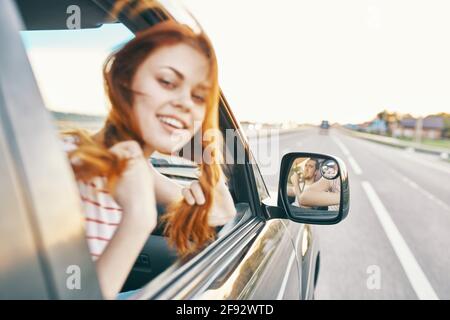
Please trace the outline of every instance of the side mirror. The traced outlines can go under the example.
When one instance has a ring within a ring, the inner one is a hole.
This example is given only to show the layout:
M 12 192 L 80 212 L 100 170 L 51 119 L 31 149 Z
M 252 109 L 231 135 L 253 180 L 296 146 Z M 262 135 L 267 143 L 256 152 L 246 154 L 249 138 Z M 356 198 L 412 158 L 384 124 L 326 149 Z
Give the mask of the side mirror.
M 339 158 L 327 155 L 311 153 L 292 152 L 284 155 L 281 164 L 278 195 L 278 207 L 283 208 L 288 218 L 294 222 L 312 224 L 335 224 L 341 221 L 348 215 L 350 195 L 347 170 L 343 161 Z

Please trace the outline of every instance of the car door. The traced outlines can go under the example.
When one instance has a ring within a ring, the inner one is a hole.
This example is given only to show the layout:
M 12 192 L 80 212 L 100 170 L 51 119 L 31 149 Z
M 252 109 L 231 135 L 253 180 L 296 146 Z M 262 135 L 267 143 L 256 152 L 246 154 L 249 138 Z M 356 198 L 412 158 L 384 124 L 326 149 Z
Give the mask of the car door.
M 287 284 L 284 288 L 285 294 L 280 293 L 278 298 L 289 299 L 313 299 L 315 286 L 318 278 L 319 258 L 319 242 L 312 225 L 294 222 L 289 219 L 278 219 L 284 226 L 290 238 L 293 251 L 292 255 L 289 259 L 286 269 L 286 278 Z M 259 196 L 264 208 L 269 216 L 273 216 L 275 213 L 270 212 L 271 208 L 276 207 L 278 198 L 277 192 L 269 193 L 265 185 L 263 177 L 257 165 L 252 165 Z
M 304 287 L 309 281 L 309 275 L 304 273 L 309 269 L 305 268 L 304 269 L 305 263 L 303 263 L 302 254 L 305 250 L 305 245 L 308 246 L 310 244 L 298 241 L 310 233 L 305 232 L 305 226 L 308 231 L 309 227 L 299 223 L 295 223 L 288 219 L 276 219 L 283 224 L 286 233 L 289 237 L 291 246 L 293 250 L 287 261 L 285 275 L 277 299 L 300 299 L 308 297 L 304 295 Z M 276 205 L 277 197 L 276 193 L 269 194 L 265 182 L 258 165 L 255 162 L 252 167 L 259 196 L 259 198 L 267 215 L 270 216 L 271 214 L 269 209 L 272 205 Z M 271 141 L 272 138 L 268 139 L 263 139 L 260 143 Z

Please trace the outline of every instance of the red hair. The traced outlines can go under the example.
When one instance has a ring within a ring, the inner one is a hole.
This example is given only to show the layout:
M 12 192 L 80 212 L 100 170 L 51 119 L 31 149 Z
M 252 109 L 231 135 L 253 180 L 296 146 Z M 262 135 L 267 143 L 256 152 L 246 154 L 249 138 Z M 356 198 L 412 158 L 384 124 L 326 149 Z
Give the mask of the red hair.
M 210 129 L 218 129 L 218 111 L 219 95 L 217 61 L 212 45 L 204 33 L 194 33 L 190 28 L 172 21 L 164 21 L 144 31 L 138 32 L 134 38 L 118 51 L 114 53 L 106 60 L 103 71 L 106 92 L 112 105 L 103 129 L 103 146 L 87 134 L 79 131 L 70 133 L 76 135 L 79 140 L 79 148 L 69 153 L 74 171 L 77 179 L 87 181 L 96 176 L 103 176 L 107 178 L 109 190 L 113 190 L 115 183 L 126 167 L 126 160 L 120 160 L 112 153 L 108 149 L 118 142 L 128 140 L 136 140 L 143 148 L 144 144 L 139 126 L 131 111 L 133 104 L 133 93 L 130 89 L 132 79 L 137 70 L 147 57 L 158 48 L 183 43 L 192 47 L 205 55 L 209 62 L 209 80 L 212 86 L 206 98 L 206 111 L 202 126 L 202 132 L 206 132 Z M 162 220 L 166 223 L 165 232 L 170 242 L 182 257 L 200 250 L 210 240 L 214 239 L 215 235 L 214 229 L 208 225 L 208 216 L 214 201 L 214 189 L 222 173 L 218 160 L 220 156 L 218 148 L 214 148 L 210 153 L 212 158 L 201 162 L 199 182 L 205 195 L 205 204 L 191 206 L 182 199 L 175 203 L 171 204 Z M 209 145 L 215 142 L 213 137 L 207 141 L 202 140 L 202 152 Z

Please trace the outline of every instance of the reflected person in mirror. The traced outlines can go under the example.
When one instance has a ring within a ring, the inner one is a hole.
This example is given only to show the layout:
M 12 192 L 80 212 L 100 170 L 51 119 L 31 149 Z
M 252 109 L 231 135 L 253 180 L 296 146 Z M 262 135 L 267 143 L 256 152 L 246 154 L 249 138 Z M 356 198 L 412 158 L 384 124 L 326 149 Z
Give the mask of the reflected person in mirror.
M 298 158 L 294 161 L 293 166 L 293 173 L 290 179 L 292 186 L 289 191 L 288 188 L 288 194 L 295 195 L 295 201 L 291 204 L 295 206 L 300 206 L 299 201 L 300 196 L 303 191 L 309 186 L 316 182 L 319 167 L 319 163 L 317 159 Z
M 298 200 L 301 207 L 324 207 L 328 206 L 328 211 L 338 211 L 340 202 L 340 178 L 338 177 L 332 180 L 328 180 L 322 177 L 316 182 L 308 186 L 299 196 Z

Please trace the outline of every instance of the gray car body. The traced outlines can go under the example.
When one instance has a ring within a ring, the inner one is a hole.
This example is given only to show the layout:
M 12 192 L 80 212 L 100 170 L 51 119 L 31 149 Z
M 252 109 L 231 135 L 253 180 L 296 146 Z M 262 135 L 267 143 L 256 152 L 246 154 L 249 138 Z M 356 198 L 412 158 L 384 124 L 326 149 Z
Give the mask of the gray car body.
M 94 266 L 87 247 L 76 187 L 71 169 L 59 143 L 57 131 L 50 115 L 43 102 L 18 32 L 23 29 L 22 14 L 26 23 L 35 15 L 50 16 L 55 8 L 50 1 L 42 1 L 34 7 L 35 1 L 18 1 L 6 0 L 0 12 L 0 40 L 3 48 L 0 54 L 0 161 L 0 184 L 2 209 L 0 216 L 0 299 L 102 299 Z M 293 222 L 287 219 L 268 218 L 267 205 L 277 200 L 270 198 L 256 163 L 254 163 L 248 143 L 222 93 L 220 108 L 220 126 L 223 133 L 227 129 L 237 129 L 237 143 L 245 150 L 246 161 L 233 167 L 232 180 L 235 190 L 245 201 L 237 204 L 238 215 L 235 220 L 220 230 L 218 239 L 194 257 L 186 261 L 179 261 L 170 250 L 161 233 L 156 232 L 150 237 L 130 275 L 128 285 L 131 289 L 138 285 L 141 289 L 133 298 L 146 299 L 312 299 L 319 268 L 319 245 L 312 226 Z M 72 1 L 54 1 L 60 9 L 69 4 L 78 4 L 84 9 L 99 12 L 112 1 Z M 150 25 L 150 21 L 142 22 L 133 32 Z M 73 280 L 74 275 L 80 275 L 79 287 Z M 42 18 L 41 25 L 49 22 Z

